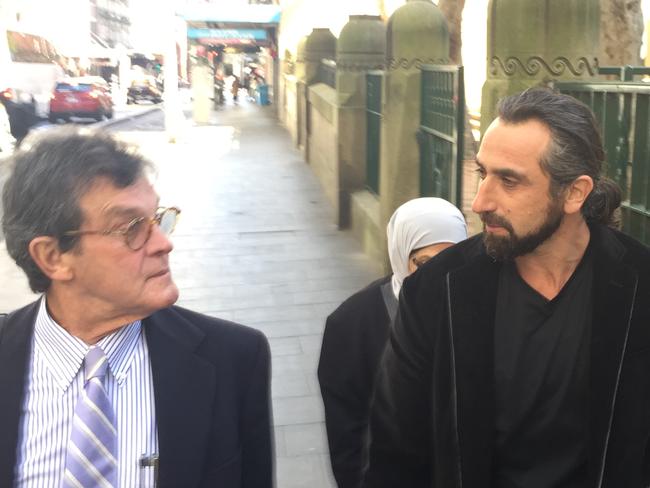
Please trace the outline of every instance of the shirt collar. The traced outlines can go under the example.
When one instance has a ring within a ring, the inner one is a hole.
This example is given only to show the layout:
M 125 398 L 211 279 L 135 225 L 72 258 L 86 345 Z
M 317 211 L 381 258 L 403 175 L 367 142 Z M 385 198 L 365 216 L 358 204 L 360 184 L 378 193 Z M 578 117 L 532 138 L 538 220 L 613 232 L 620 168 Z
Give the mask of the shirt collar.
M 80 370 L 85 356 L 90 347 L 80 339 L 71 335 L 50 316 L 47 310 L 45 296 L 42 297 L 36 320 L 34 334 L 34 349 L 35 355 L 40 356 L 56 382 L 62 390 L 66 390 Z M 142 337 L 141 321 L 137 320 L 102 338 L 97 344 L 106 354 L 109 366 L 109 370 L 117 382 L 121 386 L 125 380 L 134 355 L 134 351 Z

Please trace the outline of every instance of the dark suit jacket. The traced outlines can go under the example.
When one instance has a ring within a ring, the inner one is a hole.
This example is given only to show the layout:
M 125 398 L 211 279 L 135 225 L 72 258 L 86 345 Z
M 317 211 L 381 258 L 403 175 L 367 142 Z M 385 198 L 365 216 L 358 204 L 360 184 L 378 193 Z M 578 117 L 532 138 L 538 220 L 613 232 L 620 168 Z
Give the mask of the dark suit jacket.
M 347 299 L 327 318 L 318 369 L 318 377 L 325 410 L 325 417 L 332 469 L 339 488 L 356 488 L 360 486 L 367 462 L 369 410 L 372 392 L 380 358 L 388 339 L 390 324 L 388 312 L 380 288 L 391 280 L 389 276 L 374 282 Z
M 487 257 L 479 236 L 458 244 L 438 255 L 405 281 L 400 298 L 400 310 L 380 367 L 371 417 L 370 464 L 363 487 L 456 488 L 484 488 L 491 485 L 495 423 L 494 361 L 494 318 L 500 264 Z M 639 488 L 648 486 L 650 453 L 650 249 L 629 237 L 601 226 L 591 226 L 591 238 L 594 245 L 593 313 L 591 335 L 588 424 L 590 433 L 587 439 L 589 488 Z
M 143 321 L 152 367 L 159 442 L 159 488 L 217 487 L 222 488 L 265 488 L 273 486 L 273 445 L 271 427 L 270 388 L 270 354 L 267 340 L 259 331 L 175 307 L 156 312 Z M 16 457 L 20 411 L 22 407 L 26 370 L 38 301 L 8 315 L 0 335 L 0 487 L 12 486 Z

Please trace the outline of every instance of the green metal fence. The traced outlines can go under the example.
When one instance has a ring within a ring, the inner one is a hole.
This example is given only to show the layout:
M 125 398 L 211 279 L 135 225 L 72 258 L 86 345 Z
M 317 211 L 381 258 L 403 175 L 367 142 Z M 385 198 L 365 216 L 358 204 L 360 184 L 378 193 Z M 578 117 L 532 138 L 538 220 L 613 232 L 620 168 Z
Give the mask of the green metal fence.
M 446 199 L 460 207 L 462 203 L 462 166 L 465 106 L 463 66 L 454 66 L 422 65 L 422 75 L 421 125 L 418 135 L 418 141 L 420 145 L 420 196 L 434 196 Z
M 601 75 L 613 75 L 618 77 L 620 81 L 624 81 L 626 82 L 633 81 L 635 76 L 646 76 L 650 75 L 650 67 L 644 66 L 633 66 L 629 65 L 620 67 L 614 66 L 599 67 L 598 72 Z
M 336 89 L 336 63 L 334 60 L 323 58 L 320 63 L 318 69 L 318 74 L 317 81 L 326 84 L 332 88 Z
M 379 71 L 371 71 L 366 74 L 366 188 L 379 195 L 379 180 L 381 129 L 382 112 L 381 99 L 383 76 L 383 72 Z
M 623 193 L 622 213 L 623 230 L 650 246 L 650 84 L 629 82 L 594 82 L 588 83 L 566 82 L 557 82 L 556 86 L 561 92 L 569 94 L 582 101 L 592 108 L 602 129 L 607 161 L 607 174 L 619 184 Z M 629 79 L 630 69 L 620 68 L 620 78 Z M 606 72 L 600 74 L 619 74 Z

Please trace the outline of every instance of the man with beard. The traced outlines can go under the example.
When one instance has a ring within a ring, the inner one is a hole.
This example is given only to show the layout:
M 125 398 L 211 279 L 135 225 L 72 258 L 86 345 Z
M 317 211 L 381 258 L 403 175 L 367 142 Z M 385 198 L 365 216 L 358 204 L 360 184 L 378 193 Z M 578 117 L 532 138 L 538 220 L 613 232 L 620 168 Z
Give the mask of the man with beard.
M 381 366 L 372 409 L 370 463 L 364 487 L 509 488 L 646 487 L 650 481 L 650 249 L 613 228 L 621 190 L 601 174 L 605 154 L 592 112 L 578 100 L 543 89 L 533 89 L 501 100 L 497 118 L 484 135 L 476 163 L 481 182 L 472 207 L 484 222 L 484 232 L 437 255 L 403 284 L 397 320 Z

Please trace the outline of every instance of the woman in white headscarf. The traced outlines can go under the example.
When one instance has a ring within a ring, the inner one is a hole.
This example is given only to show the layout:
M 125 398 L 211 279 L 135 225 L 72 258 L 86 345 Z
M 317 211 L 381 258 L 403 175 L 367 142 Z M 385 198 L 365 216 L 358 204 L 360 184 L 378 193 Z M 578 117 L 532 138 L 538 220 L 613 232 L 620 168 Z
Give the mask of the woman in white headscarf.
M 376 281 L 347 299 L 327 318 L 318 370 L 318 376 L 325 409 L 326 423 L 332 468 L 339 488 L 356 488 L 360 486 L 367 461 L 368 418 L 373 385 L 380 358 L 389 336 L 390 325 L 397 311 L 399 293 L 404 279 L 433 256 L 467 237 L 466 223 L 461 213 L 454 205 L 440 198 L 418 198 L 405 203 L 394 212 L 387 226 L 388 252 L 393 273 Z

